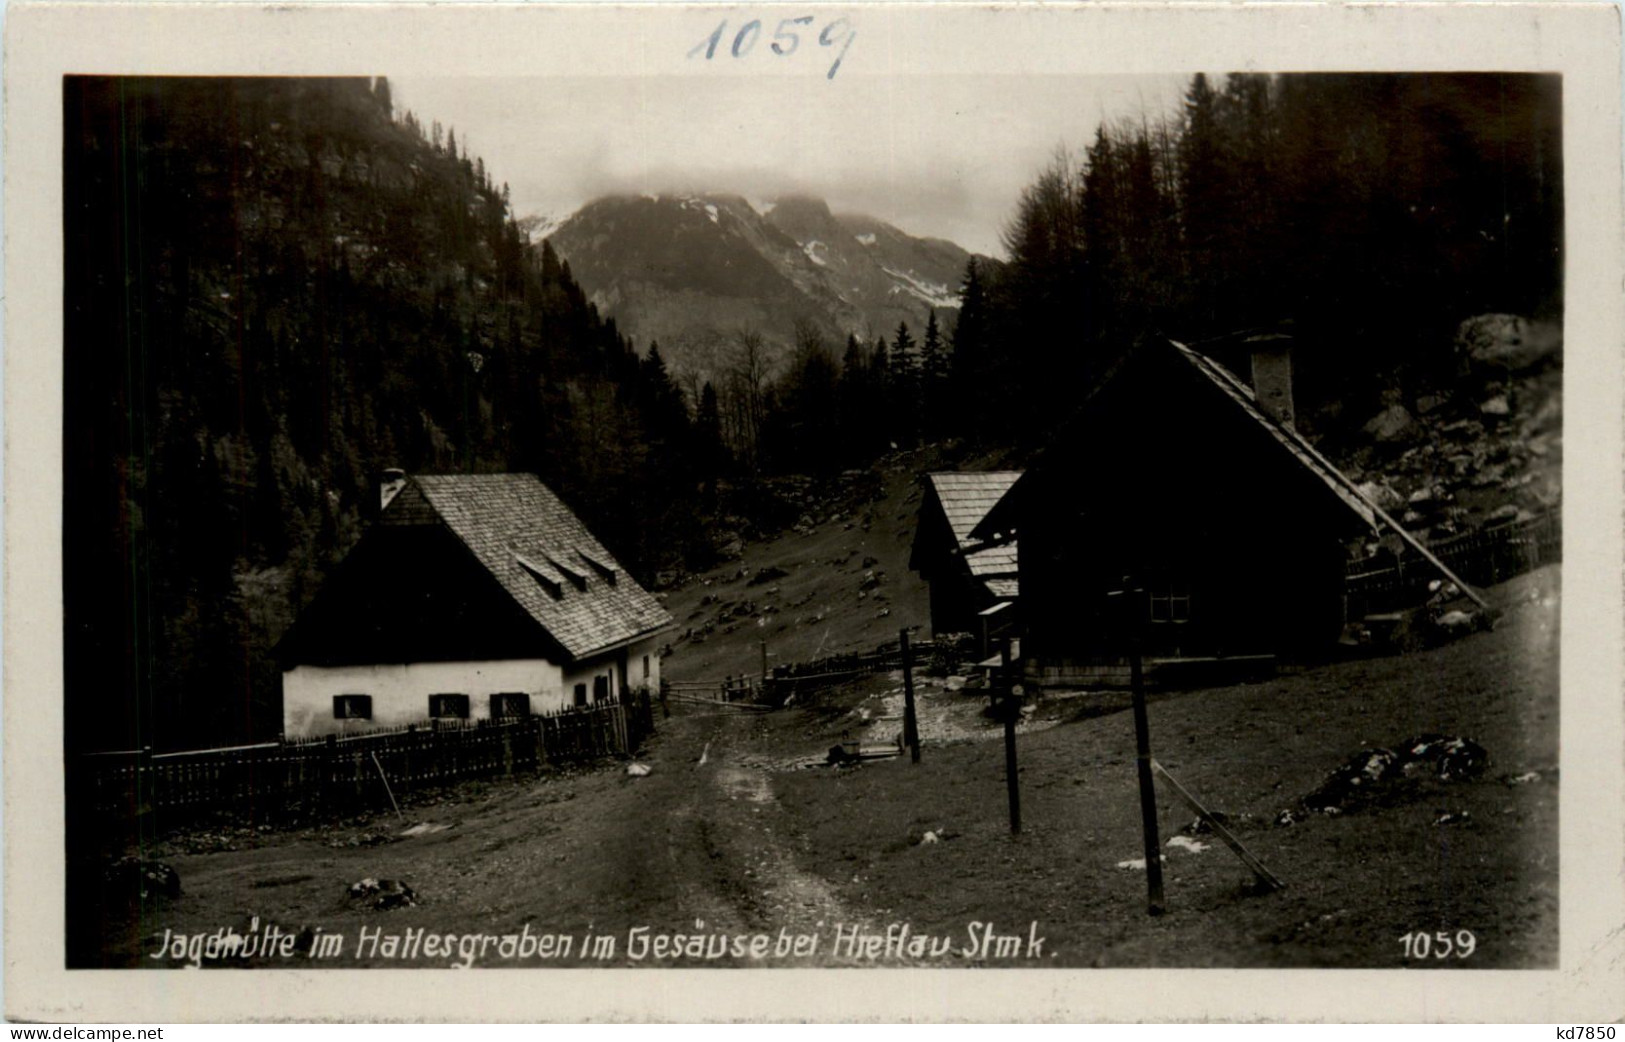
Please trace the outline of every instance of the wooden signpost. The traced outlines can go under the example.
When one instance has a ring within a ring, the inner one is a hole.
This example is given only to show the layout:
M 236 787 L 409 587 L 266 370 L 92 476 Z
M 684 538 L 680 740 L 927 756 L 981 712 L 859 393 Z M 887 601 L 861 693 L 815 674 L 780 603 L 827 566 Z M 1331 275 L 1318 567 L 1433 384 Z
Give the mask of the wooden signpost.
M 912 671 L 912 660 L 909 630 L 903 627 L 900 631 L 900 645 L 905 697 L 903 742 L 911 749 L 912 764 L 920 764 L 920 745 Z
M 1143 673 L 1141 630 L 1146 612 L 1145 591 L 1126 576 L 1123 589 L 1108 595 L 1123 598 L 1125 604 L 1127 639 L 1130 661 L 1132 702 L 1136 741 L 1136 755 L 1148 889 L 1148 912 L 1153 916 L 1162 914 L 1165 908 L 1155 794 Z
M 1002 642 L 999 687 L 1000 708 L 1004 724 L 1005 763 L 1011 835 L 1018 835 L 1021 830 L 1021 812 L 1015 730 L 1016 723 L 1020 715 L 1020 701 L 1023 691 L 1013 674 L 1010 638 L 1005 638 Z
M 1165 909 L 1154 781 L 1156 775 L 1168 783 L 1178 798 L 1194 811 L 1255 875 L 1265 890 L 1281 890 L 1285 884 L 1271 873 L 1224 825 L 1151 756 L 1143 671 L 1142 629 L 1147 615 L 1145 591 L 1126 576 L 1122 590 L 1112 591 L 1108 596 L 1122 598 L 1126 606 L 1125 629 L 1130 662 L 1132 701 L 1136 740 L 1136 764 L 1138 773 L 1148 891 L 1148 912 L 1159 916 Z

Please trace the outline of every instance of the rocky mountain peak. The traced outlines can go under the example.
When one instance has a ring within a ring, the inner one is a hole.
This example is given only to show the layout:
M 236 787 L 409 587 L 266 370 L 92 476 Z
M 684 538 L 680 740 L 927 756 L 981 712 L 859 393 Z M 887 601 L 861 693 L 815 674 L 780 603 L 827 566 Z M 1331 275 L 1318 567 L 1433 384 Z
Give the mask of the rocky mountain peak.
M 920 329 L 931 311 L 948 327 L 957 311 L 959 285 L 971 254 L 949 241 L 916 237 L 870 215 L 833 213 L 826 200 L 802 193 L 751 201 L 730 193 L 652 194 L 602 197 L 587 204 L 556 228 L 550 239 L 594 303 L 642 346 L 656 339 L 673 369 L 696 379 L 711 379 L 724 366 L 729 347 L 744 329 L 759 333 L 766 340 L 770 367 L 790 351 L 798 324 L 818 329 L 835 353 L 850 332 L 869 343 L 879 336 L 891 337 L 901 322 Z

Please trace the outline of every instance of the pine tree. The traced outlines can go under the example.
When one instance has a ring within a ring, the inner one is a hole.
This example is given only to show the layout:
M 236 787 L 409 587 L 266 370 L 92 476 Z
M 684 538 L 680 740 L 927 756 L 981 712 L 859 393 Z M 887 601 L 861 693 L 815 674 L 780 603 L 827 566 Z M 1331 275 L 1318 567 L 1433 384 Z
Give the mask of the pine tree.
M 890 371 L 889 385 L 892 423 L 892 438 L 898 445 L 909 446 L 916 442 L 919 434 L 920 406 L 920 362 L 913 338 L 904 320 L 895 332 L 889 357 Z
M 960 288 L 960 312 L 953 331 L 950 379 L 952 407 L 966 430 L 976 436 L 985 436 L 993 432 L 1005 376 L 999 369 L 998 358 L 991 345 L 989 304 L 977 260 L 973 257 L 967 262 L 965 275 Z
M 1182 206 L 1184 269 L 1188 272 L 1186 300 L 1182 309 L 1196 335 L 1210 335 L 1218 330 L 1220 322 L 1216 284 L 1223 239 L 1230 216 L 1230 188 L 1229 165 L 1219 120 L 1219 99 L 1203 73 L 1196 73 L 1186 94 L 1184 124 L 1178 149 L 1179 187 Z
M 949 361 L 942 340 L 934 309 L 928 312 L 927 322 L 920 349 L 920 375 L 921 425 L 923 438 L 936 441 L 946 435 L 951 406 L 948 400 Z
M 875 401 L 873 380 L 869 360 L 862 344 L 854 334 L 849 334 L 841 363 L 841 370 L 837 392 L 837 420 L 842 462 L 849 467 L 868 462 L 877 440 L 874 434 Z

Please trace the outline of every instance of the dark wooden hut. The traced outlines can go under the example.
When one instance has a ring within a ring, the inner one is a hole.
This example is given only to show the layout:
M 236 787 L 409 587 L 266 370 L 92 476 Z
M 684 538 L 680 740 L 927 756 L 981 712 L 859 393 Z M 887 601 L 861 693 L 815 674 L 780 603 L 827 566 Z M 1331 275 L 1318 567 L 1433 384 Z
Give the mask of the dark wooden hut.
M 1019 536 L 1025 671 L 1041 683 L 1096 682 L 1125 673 L 1130 622 L 1135 622 L 1152 663 L 1234 663 L 1316 653 L 1333 647 L 1344 626 L 1344 578 L 1350 543 L 1388 520 L 1293 427 L 1288 342 L 1271 338 L 1254 343 L 1254 387 L 1202 354 L 1175 342 L 1153 341 L 1131 352 L 1090 392 L 1053 442 L 971 532 L 972 545 L 994 545 Z M 1126 576 L 1143 595 L 1123 595 Z

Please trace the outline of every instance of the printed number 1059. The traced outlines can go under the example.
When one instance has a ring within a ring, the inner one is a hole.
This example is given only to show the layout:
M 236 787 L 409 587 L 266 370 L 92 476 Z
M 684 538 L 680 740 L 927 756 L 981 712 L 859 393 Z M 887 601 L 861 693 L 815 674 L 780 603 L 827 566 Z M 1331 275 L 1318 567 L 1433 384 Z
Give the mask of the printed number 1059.
M 1425 959 L 1430 957 L 1440 960 L 1451 958 L 1466 959 L 1472 955 L 1476 948 L 1476 936 L 1469 930 L 1464 929 L 1453 932 L 1447 931 L 1407 933 L 1399 939 L 1404 948 L 1405 957 L 1411 959 Z
M 727 33 L 729 20 L 724 19 L 705 37 L 689 50 L 687 58 L 703 57 L 708 62 L 717 56 L 719 49 L 736 59 L 746 59 L 760 42 L 764 32 L 762 20 L 752 18 L 739 27 L 730 37 Z M 815 21 L 815 15 L 780 18 L 768 41 L 771 52 L 780 57 L 790 57 L 802 47 L 802 29 L 809 29 Z M 826 78 L 833 79 L 856 35 L 856 30 L 846 18 L 839 18 L 826 23 L 814 38 L 819 48 L 838 48 Z

